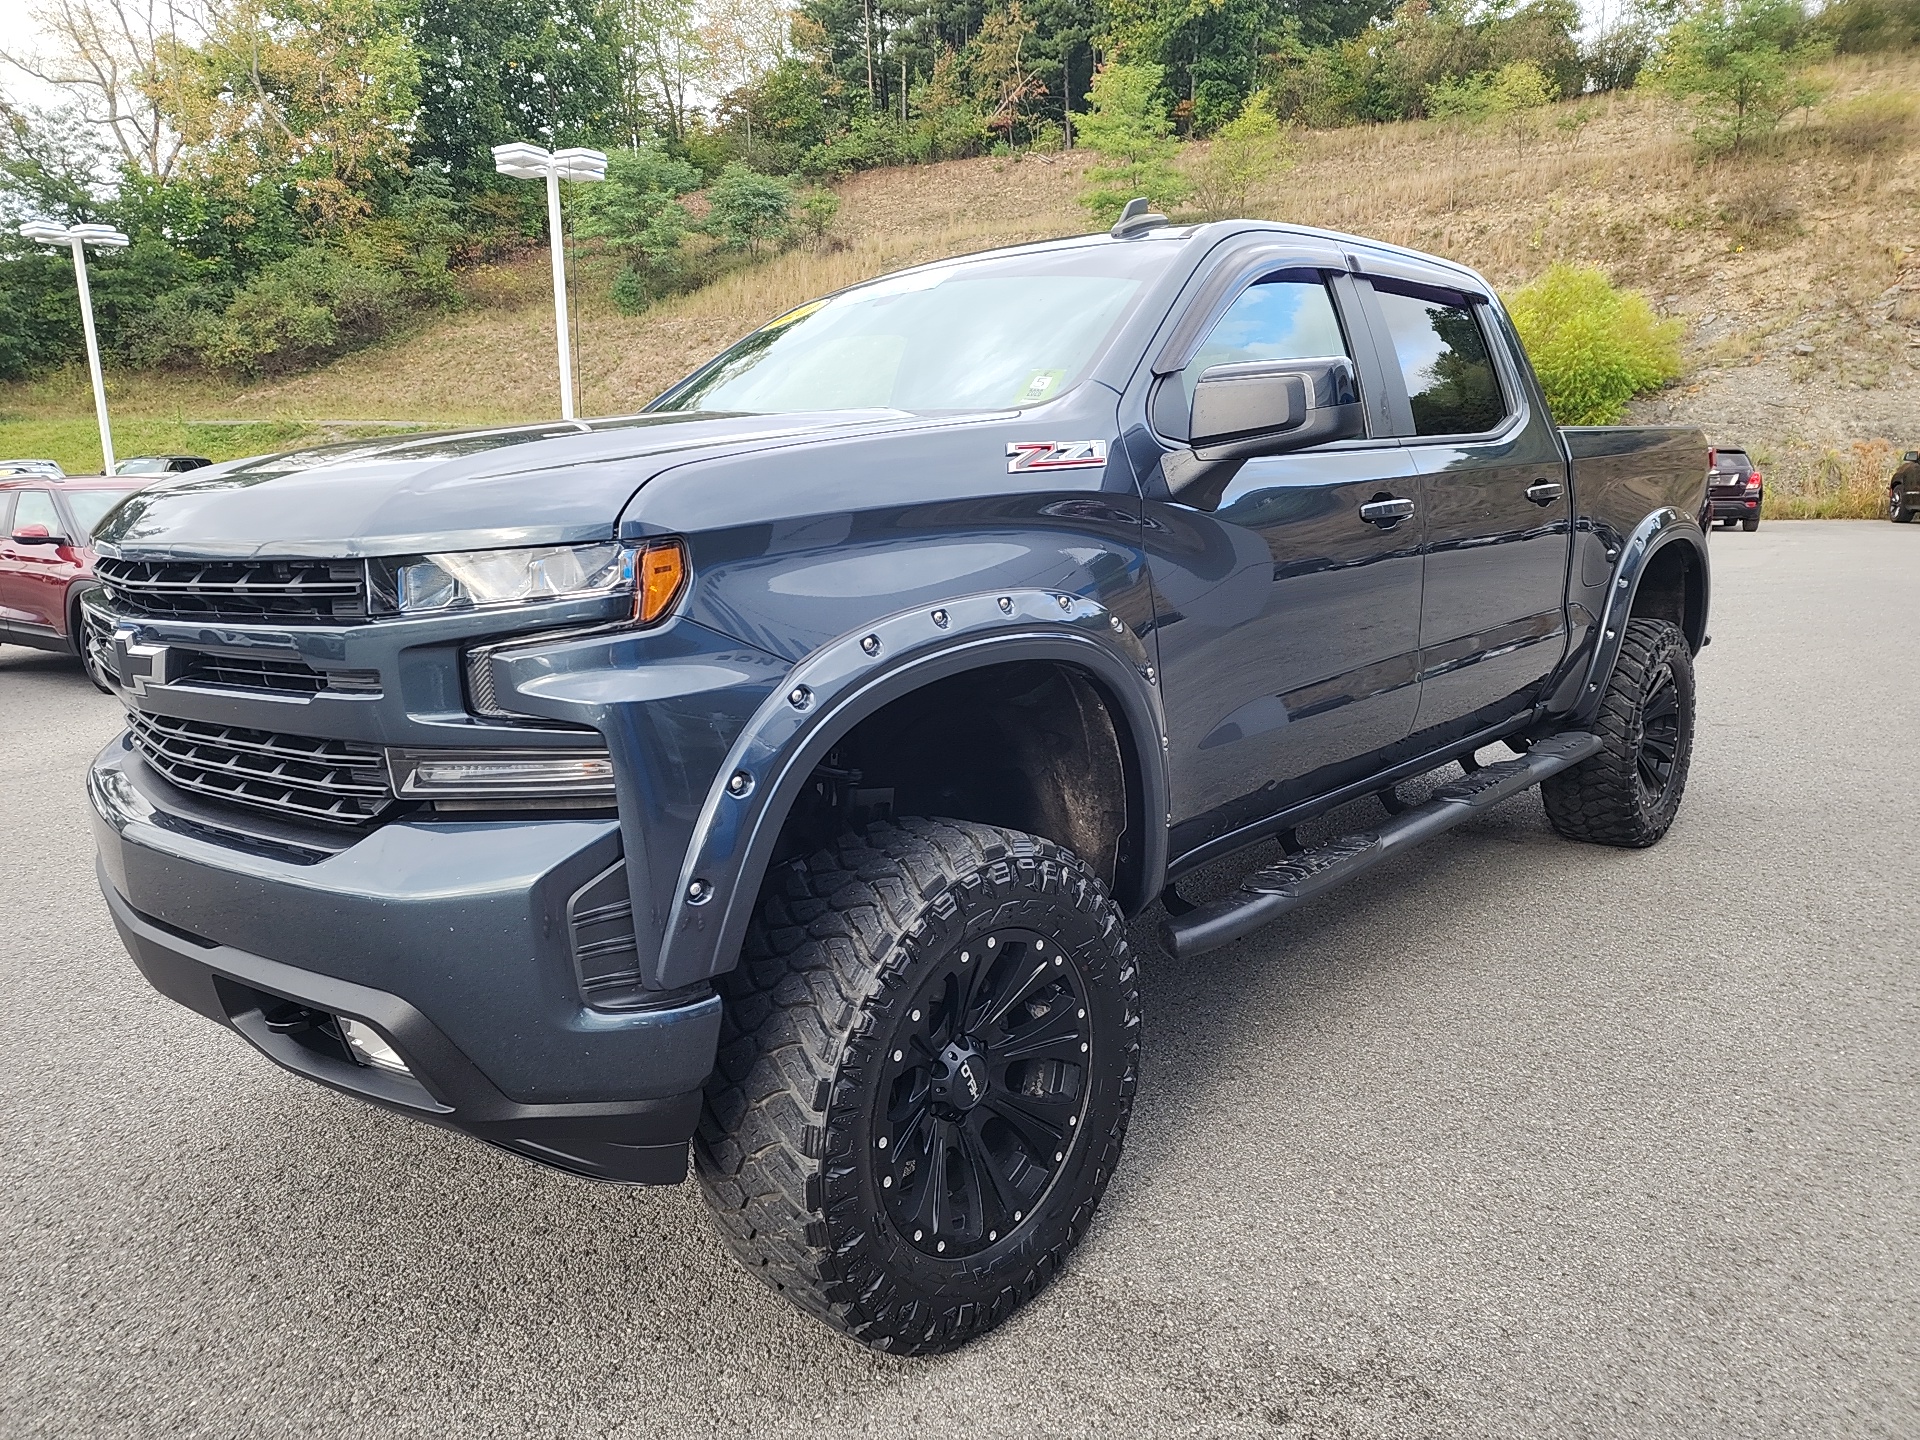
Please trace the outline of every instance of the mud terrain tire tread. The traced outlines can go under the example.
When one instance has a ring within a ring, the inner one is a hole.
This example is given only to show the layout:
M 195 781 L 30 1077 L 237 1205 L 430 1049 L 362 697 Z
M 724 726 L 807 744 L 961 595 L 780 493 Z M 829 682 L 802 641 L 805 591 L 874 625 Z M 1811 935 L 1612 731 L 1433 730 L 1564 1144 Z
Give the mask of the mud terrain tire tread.
M 1138 977 L 1120 912 L 1095 874 L 1074 853 L 1042 838 L 979 823 L 907 818 L 879 824 L 769 873 L 737 968 L 716 980 L 724 1003 L 719 1049 L 694 1147 L 697 1174 L 717 1231 L 743 1265 L 801 1309 L 866 1345 L 904 1355 L 948 1351 L 998 1324 L 1051 1281 L 1085 1230 L 1119 1158 L 1139 1069 Z M 889 1222 L 857 1194 L 863 1071 L 896 1009 L 917 983 L 916 957 L 928 929 L 1015 902 L 1031 907 L 1037 899 L 1080 912 L 1108 984 L 1117 987 L 1122 1027 L 1114 1039 L 1124 1067 L 1101 1134 L 1088 1124 L 1076 1193 L 1062 1190 L 1067 1218 L 999 1262 L 957 1279 L 948 1295 L 933 1297 L 875 1261 L 874 1231 Z
M 1643 848 L 1657 843 L 1671 826 L 1684 792 L 1693 734 L 1694 692 L 1691 651 L 1681 630 L 1669 621 L 1638 618 L 1628 620 L 1621 649 L 1598 712 L 1589 728 L 1606 742 L 1599 753 L 1542 783 L 1542 797 L 1549 820 L 1558 833 L 1572 839 L 1627 848 Z M 1676 775 L 1658 809 L 1647 806 L 1637 777 L 1637 733 L 1640 709 L 1655 673 L 1668 664 L 1673 668 L 1680 709 L 1680 728 Z

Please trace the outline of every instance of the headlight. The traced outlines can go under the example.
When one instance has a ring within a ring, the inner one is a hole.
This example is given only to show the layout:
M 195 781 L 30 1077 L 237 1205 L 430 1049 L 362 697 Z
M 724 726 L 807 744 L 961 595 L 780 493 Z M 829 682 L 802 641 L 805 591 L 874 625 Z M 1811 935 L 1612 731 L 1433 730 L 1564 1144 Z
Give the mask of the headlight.
M 398 610 L 408 614 L 632 592 L 638 551 L 613 542 L 576 546 L 550 546 L 438 554 L 402 561 L 394 565 L 392 596 Z
M 402 796 L 429 798 L 612 795 L 614 791 L 613 767 L 607 751 L 600 749 L 391 749 L 387 752 L 395 791 Z
M 648 625 L 665 617 L 684 590 L 688 569 L 685 543 L 670 537 L 636 547 L 609 542 L 572 546 L 550 546 L 448 553 L 374 562 L 375 594 L 388 613 L 417 614 L 617 595 L 632 595 L 632 618 Z

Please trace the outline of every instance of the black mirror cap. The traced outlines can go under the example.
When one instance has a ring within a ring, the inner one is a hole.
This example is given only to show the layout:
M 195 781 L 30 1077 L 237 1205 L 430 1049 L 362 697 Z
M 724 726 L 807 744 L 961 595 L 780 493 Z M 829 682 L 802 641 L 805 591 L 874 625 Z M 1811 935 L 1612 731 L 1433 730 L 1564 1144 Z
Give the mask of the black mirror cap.
M 1298 360 L 1253 362 L 1209 367 L 1195 384 L 1189 442 L 1200 459 L 1212 461 L 1285 453 L 1337 439 L 1354 438 L 1364 434 L 1364 420 L 1353 363 L 1343 356 Z

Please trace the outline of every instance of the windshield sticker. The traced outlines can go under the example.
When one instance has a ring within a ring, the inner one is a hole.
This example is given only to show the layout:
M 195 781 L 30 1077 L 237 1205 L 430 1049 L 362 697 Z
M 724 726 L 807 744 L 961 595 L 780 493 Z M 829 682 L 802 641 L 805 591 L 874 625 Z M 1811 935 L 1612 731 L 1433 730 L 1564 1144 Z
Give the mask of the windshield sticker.
M 1009 473 L 1050 470 L 1099 468 L 1105 466 L 1107 455 L 1107 442 L 1102 439 L 1101 440 L 1009 442 L 1007 448 Z
M 826 300 L 817 300 L 800 306 L 773 320 L 762 328 L 767 331 L 778 330 L 801 320 L 821 309 Z
M 1066 370 L 1038 370 L 1033 373 L 1016 398 L 1015 403 L 1022 405 L 1037 403 L 1049 397 L 1066 378 Z

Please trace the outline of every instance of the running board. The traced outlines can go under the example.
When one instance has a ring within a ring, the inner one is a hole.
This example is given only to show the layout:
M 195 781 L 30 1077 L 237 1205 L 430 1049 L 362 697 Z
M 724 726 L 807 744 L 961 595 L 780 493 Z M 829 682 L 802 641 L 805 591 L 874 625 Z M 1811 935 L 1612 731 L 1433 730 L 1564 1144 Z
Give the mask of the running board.
M 1184 959 L 1238 940 L 1324 892 L 1355 877 L 1397 853 L 1456 826 L 1472 816 L 1584 760 L 1603 747 L 1601 737 L 1584 731 L 1570 731 L 1537 741 L 1523 756 L 1485 767 L 1435 791 L 1427 801 L 1393 816 L 1373 831 L 1336 838 L 1247 876 L 1236 894 L 1166 918 L 1160 928 L 1161 943 L 1174 957 Z

